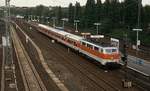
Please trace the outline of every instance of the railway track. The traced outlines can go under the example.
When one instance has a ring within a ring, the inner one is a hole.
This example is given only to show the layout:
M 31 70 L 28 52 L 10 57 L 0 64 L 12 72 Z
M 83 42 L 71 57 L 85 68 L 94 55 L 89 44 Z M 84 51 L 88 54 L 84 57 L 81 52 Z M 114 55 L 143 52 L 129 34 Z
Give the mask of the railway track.
M 33 65 L 29 57 L 22 44 L 13 27 L 10 28 L 14 31 L 11 31 L 11 35 L 13 40 L 14 45 L 16 54 L 17 54 L 18 61 L 20 70 L 21 70 L 21 73 L 23 77 L 24 87 L 25 85 L 25 91 L 47 91 L 42 81 Z
M 29 35 L 26 35 L 22 29 L 15 23 L 13 21 L 14 26 L 17 26 L 17 31 L 18 29 L 17 33 L 19 36 L 25 47 L 25 48 L 29 54 L 29 55 L 32 60 L 33 64 L 38 71 L 39 74 L 48 91 L 61 91 L 59 90 L 64 91 L 68 91 L 68 90 L 64 85 L 59 79 L 60 78 L 57 78 L 51 69 L 50 69 L 45 61 L 45 59 L 44 59 L 40 49 L 39 48 L 32 40 L 32 39 L 27 36 Z M 28 44 L 26 38 L 28 37 Z
M 0 68 L 1 66 L 0 71 L 0 78 L 2 84 L 2 79 L 4 79 L 2 77 L 4 76 L 2 76 L 4 72 L 3 71 L 2 69 L 5 67 L 3 67 L 4 63 L 3 60 L 4 60 L 3 56 L 4 54 L 3 50 L 4 50 L 2 47 L 2 38 L 0 38 L 0 47 L 1 45 L 0 50 Z M 4 29 L 3 25 L 4 27 L 4 23 L 3 20 L 2 22 L 0 18 L 0 37 L 2 37 L 5 29 Z M 2 87 L 2 85 L 1 83 L 0 87 Z
M 107 90 L 114 91 L 120 91 L 118 89 L 112 86 L 109 86 L 110 84 L 106 82 L 107 81 L 100 79 L 98 82 L 97 79 L 93 79 L 95 78 L 93 74 L 91 76 L 91 72 L 90 74 L 86 69 L 85 71 L 83 67 L 82 69 L 80 64 L 80 66 L 74 65 L 73 62 L 72 64 L 70 60 L 73 60 L 63 55 L 61 55 L 65 53 L 59 50 L 55 47 L 51 47 L 53 48 L 49 49 L 53 51 L 53 54 L 51 54 L 51 57 L 53 57 L 57 58 L 59 56 L 62 60 L 66 60 L 66 62 L 62 61 L 67 68 L 71 70 L 69 71 L 75 72 L 73 71 L 78 71 L 79 74 L 79 72 L 83 74 L 81 75 L 87 76 L 85 77 L 89 79 L 86 80 L 90 80 L 92 86 L 90 87 L 95 87 L 95 90 L 97 87 L 97 91 L 99 90 L 104 91 L 109 91 Z M 44 44 L 43 42 L 42 44 Z
M 58 56 L 62 59 L 60 60 L 64 60 L 66 61 L 61 61 L 67 68 L 73 72 L 79 71 L 77 72 L 80 73 L 86 78 L 86 79 L 91 81 L 94 84 L 91 84 L 91 88 L 93 85 L 93 89 L 95 86 L 98 90 L 97 91 L 100 89 L 106 91 L 106 90 L 109 91 L 117 91 L 122 90 L 120 91 L 124 90 L 124 89 L 120 87 L 119 89 L 117 85 L 121 83 L 122 82 L 118 82 L 117 79 L 114 79 L 112 78 L 108 80 L 107 79 L 111 77 L 105 75 L 105 76 L 102 75 L 106 74 L 109 75 L 106 73 L 102 70 L 98 70 L 98 72 L 94 71 L 96 69 L 91 68 L 93 67 L 89 66 L 90 65 L 92 64 L 88 62 L 85 63 L 89 63 L 85 65 L 81 60 L 82 60 L 84 59 L 80 58 L 82 59 L 80 60 L 79 59 L 75 59 L 80 61 L 78 61 L 76 62 L 74 61 L 69 61 L 72 60 L 71 57 L 67 57 L 68 54 L 69 56 L 71 55 L 63 52 L 66 52 L 66 48 L 65 50 L 59 50 L 61 49 L 65 49 L 61 47 L 63 46 L 59 46 L 60 47 L 58 50 L 58 46 L 51 44 L 47 42 L 51 42 L 48 40 L 37 39 L 36 37 L 37 36 L 30 34 L 32 33 L 28 33 L 31 37 L 35 38 L 40 41 L 40 45 L 41 43 L 45 48 L 45 45 L 51 45 L 48 48 L 48 50 L 54 51 L 51 53 L 51 57 L 56 57 L 57 59 L 58 55 L 60 55 Z M 111 74 L 113 75 L 111 76 L 117 76 L 115 75 L 119 73 L 116 72 L 112 73 L 114 72 L 110 73 Z M 86 71 L 87 67 L 91 67 L 88 69 L 92 69 L 94 70 L 87 70 Z M 74 58 L 76 57 L 71 56 Z M 40 36 L 42 35 L 38 35 Z M 41 38 L 43 37 L 39 37 Z
M 1 91 L 11 91 L 9 90 L 13 91 L 17 91 L 18 89 L 17 84 L 17 80 L 15 78 L 17 73 L 16 72 L 13 61 L 14 60 L 14 57 L 12 57 L 13 60 L 9 60 L 11 64 L 9 66 L 6 61 L 9 61 L 7 60 L 8 56 L 7 57 L 8 53 L 8 50 L 7 52 L 8 45 L 7 47 L 5 43 L 6 39 L 5 32 L 6 26 L 5 28 L 5 23 L 4 21 L 0 19 L 0 55 L 1 53 L 0 58 L 1 58 L 0 61 L 0 65 L 1 69 L 0 70 L 1 70 L 0 75 L 1 79 L 0 77 L 1 81 Z M 13 85 L 12 87 L 9 85 Z
M 65 60 L 66 60 L 65 64 L 67 62 L 69 66 L 71 66 L 75 69 L 72 71 L 77 70 L 84 75 L 96 85 L 102 89 L 102 90 L 106 91 L 110 90 L 111 91 L 120 91 L 120 89 L 113 85 L 109 82 L 103 79 L 104 77 L 101 76 L 103 75 L 98 75 L 94 73 L 96 72 L 92 71 L 86 70 L 87 67 L 82 66 L 86 64 L 80 64 L 78 61 L 78 64 L 75 63 L 69 60 L 71 60 L 68 56 L 67 58 L 63 55 L 61 55 L 65 52 L 63 50 L 61 51 L 56 48 L 57 47 L 52 47 L 54 48 L 52 49 L 56 51 L 55 54 L 58 55 Z

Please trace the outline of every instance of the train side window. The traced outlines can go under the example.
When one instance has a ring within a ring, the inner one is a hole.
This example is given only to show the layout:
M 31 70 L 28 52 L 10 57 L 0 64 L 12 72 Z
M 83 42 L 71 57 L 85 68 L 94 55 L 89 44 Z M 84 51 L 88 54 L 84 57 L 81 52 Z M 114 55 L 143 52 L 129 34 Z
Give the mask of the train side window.
M 82 42 L 82 45 L 86 46 L 86 43 Z
M 101 53 L 103 53 L 103 49 L 101 49 Z
M 71 43 L 72 43 L 72 40 L 68 39 L 68 42 Z
M 117 52 L 117 49 L 112 49 L 113 54 L 114 53 Z
M 87 43 L 87 47 L 90 47 L 89 43 L 88 45 Z
M 94 47 L 94 50 L 98 51 L 100 49 L 98 47 Z
M 87 44 L 87 48 L 88 47 L 92 49 L 93 49 L 93 46 L 89 44 Z

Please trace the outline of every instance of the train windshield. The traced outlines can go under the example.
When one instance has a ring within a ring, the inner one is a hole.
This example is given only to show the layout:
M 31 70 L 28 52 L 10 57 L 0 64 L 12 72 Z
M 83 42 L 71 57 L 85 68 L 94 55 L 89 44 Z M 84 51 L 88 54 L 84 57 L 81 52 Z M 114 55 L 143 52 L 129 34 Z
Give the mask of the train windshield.
M 106 54 L 117 53 L 117 49 L 105 49 L 105 52 Z

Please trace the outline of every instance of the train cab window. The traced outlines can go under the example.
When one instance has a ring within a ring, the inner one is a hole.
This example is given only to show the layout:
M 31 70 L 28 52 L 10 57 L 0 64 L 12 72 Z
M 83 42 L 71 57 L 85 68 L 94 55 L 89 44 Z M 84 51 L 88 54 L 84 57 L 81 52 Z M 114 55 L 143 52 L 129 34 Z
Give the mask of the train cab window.
M 98 47 L 94 47 L 94 50 L 98 51 L 100 49 Z
M 117 49 L 112 49 L 112 53 L 116 53 L 117 51 Z
M 105 49 L 105 53 L 110 54 L 112 53 L 112 49 Z
M 78 43 L 74 42 L 74 46 L 77 46 L 77 44 Z

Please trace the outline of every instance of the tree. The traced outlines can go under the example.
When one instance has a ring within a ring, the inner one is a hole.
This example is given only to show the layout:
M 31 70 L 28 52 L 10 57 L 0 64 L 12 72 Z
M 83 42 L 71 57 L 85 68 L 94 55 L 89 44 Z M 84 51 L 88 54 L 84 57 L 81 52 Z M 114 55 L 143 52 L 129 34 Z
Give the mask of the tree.
M 137 24 L 137 22 L 138 16 L 137 18 L 138 14 L 138 4 L 136 0 L 126 0 L 124 1 L 125 11 L 125 23 L 129 26 L 134 26 L 134 28 Z
M 49 11 L 48 7 L 41 5 L 39 5 L 35 7 L 35 11 L 34 12 L 32 11 L 34 14 L 34 15 L 41 16 L 47 16 L 48 11 Z M 40 12 L 39 13 L 39 11 L 40 11 Z
M 149 27 L 150 19 L 150 6 L 146 5 L 143 9 L 143 20 L 142 20 L 144 24 L 144 28 L 145 28 Z
M 89 27 L 93 26 L 93 24 L 95 21 L 95 8 L 96 10 L 95 5 L 95 0 L 87 0 L 86 7 L 85 5 L 84 19 L 84 24 L 86 28 Z
M 97 0 L 96 7 L 96 22 L 100 22 L 104 16 L 102 10 L 103 6 L 101 0 Z
M 59 6 L 57 12 L 56 16 L 58 20 L 59 25 L 60 24 L 62 17 L 62 10 L 61 6 Z
M 79 20 L 81 16 L 81 7 L 79 2 L 76 2 L 75 7 L 75 18 L 73 18 Z
M 74 5 L 73 7 L 72 3 L 69 4 L 68 14 L 69 22 L 72 23 L 73 23 L 74 19 Z
M 109 18 L 110 14 L 110 8 L 111 4 L 110 6 L 110 0 L 105 0 L 104 5 L 103 9 L 104 7 L 104 12 L 103 13 L 105 14 L 105 18 Z
M 0 6 L 0 17 L 4 17 L 4 11 L 3 8 L 2 10 Z
M 119 7 L 120 9 L 119 4 L 120 6 L 119 0 L 112 0 L 111 3 L 111 11 L 110 9 L 111 14 L 110 14 L 111 16 L 111 20 L 114 22 L 118 23 L 120 20 L 119 21 L 120 13 Z

